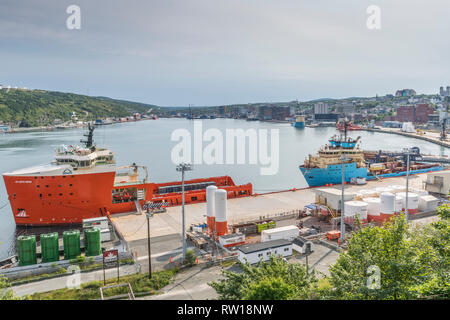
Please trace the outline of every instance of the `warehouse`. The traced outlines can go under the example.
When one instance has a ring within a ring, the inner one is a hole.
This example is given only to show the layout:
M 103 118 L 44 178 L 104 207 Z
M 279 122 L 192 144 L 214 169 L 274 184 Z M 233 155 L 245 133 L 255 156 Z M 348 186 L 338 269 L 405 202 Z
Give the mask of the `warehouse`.
M 249 262 L 250 264 L 254 264 L 262 260 L 265 261 L 269 260 L 271 255 L 280 256 L 284 257 L 292 255 L 292 242 L 282 239 L 270 241 L 254 244 L 243 245 L 238 248 L 238 260 L 243 263 Z

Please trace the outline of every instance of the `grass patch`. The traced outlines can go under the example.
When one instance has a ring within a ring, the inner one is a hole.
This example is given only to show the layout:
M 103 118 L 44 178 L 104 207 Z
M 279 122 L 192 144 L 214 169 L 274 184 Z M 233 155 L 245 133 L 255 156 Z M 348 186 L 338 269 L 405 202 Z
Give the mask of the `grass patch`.
M 227 260 L 229 261 L 225 261 L 221 263 L 221 266 L 225 268 L 230 267 L 236 263 L 236 261 L 232 260 Z
M 94 281 L 88 283 L 82 284 L 79 289 L 71 289 L 65 288 L 43 293 L 36 293 L 30 296 L 30 299 L 35 300 L 87 300 L 100 299 L 100 287 L 104 286 L 103 281 Z M 153 272 L 151 281 L 148 277 L 148 273 L 131 275 L 121 277 L 119 283 L 124 283 L 129 282 L 133 289 L 134 293 L 148 293 L 148 295 L 155 294 L 156 291 L 169 284 L 174 275 L 179 271 L 176 269 Z M 128 291 L 124 288 L 113 288 L 115 289 L 110 289 L 105 292 L 106 297 L 125 293 Z M 117 283 L 117 278 L 113 278 L 106 281 L 106 285 L 111 285 Z

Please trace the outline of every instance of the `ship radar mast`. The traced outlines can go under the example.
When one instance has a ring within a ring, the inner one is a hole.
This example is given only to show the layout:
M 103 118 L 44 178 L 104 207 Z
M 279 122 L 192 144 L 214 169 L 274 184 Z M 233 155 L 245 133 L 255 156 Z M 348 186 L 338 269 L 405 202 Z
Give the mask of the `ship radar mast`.
M 88 125 L 88 134 L 84 134 L 85 137 L 87 137 L 87 140 L 80 140 L 80 142 L 85 144 L 86 148 L 92 148 L 93 146 L 94 141 L 93 140 L 93 134 L 95 127 L 93 124 L 92 126 L 90 122 Z

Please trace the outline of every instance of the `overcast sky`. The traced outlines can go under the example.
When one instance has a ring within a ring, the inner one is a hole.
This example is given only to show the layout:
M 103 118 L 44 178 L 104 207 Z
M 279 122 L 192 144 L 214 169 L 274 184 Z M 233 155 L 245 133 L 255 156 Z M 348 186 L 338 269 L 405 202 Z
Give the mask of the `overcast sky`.
M 8 0 L 0 0 L 0 84 L 111 97 L 168 106 L 193 105 L 212 105 L 272 101 L 308 100 L 327 97 L 373 96 L 394 93 L 396 89 L 411 88 L 420 93 L 436 93 L 441 85 L 450 85 L 450 0 L 444 0 L 233 0 Z M 81 30 L 70 30 L 66 28 L 67 6 L 75 4 L 81 8 Z M 381 7 L 381 30 L 370 30 L 366 27 L 367 7 L 373 4 Z

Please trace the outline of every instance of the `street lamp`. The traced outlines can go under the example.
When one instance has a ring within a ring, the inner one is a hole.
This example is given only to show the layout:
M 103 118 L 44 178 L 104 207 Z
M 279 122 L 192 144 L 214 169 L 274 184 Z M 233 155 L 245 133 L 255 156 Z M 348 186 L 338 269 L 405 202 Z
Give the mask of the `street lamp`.
M 344 216 L 345 212 L 344 207 L 344 196 L 345 176 L 345 162 L 351 160 L 344 154 L 342 154 L 340 158 L 342 162 L 342 169 L 341 167 L 342 174 L 341 189 L 342 193 L 341 204 L 341 236 L 340 241 L 343 242 L 345 238 L 345 227 Z
M 410 161 L 410 155 L 413 154 L 412 150 L 409 148 L 405 148 L 404 151 L 407 157 L 407 162 L 406 181 L 406 186 L 405 205 L 405 217 L 407 222 L 409 221 L 409 217 L 408 198 L 409 180 Z
M 153 278 L 152 277 L 151 257 L 151 253 L 150 236 L 150 218 L 152 215 L 150 211 L 150 207 L 148 205 L 146 214 L 147 220 L 148 238 L 148 254 L 149 272 L 149 279 Z
M 182 173 L 182 234 L 183 254 L 183 261 L 185 260 L 186 256 L 186 245 L 185 224 L 185 196 L 184 181 L 184 177 L 185 171 L 192 171 L 192 169 L 191 164 L 182 163 L 178 165 L 177 164 L 176 170 Z

